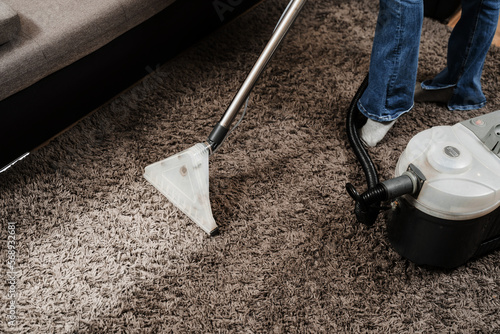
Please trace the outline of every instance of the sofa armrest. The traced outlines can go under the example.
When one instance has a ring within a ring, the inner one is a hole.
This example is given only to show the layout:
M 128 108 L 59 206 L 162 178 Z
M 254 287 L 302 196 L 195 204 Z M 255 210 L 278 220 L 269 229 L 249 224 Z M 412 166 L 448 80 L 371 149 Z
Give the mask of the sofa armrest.
M 10 41 L 19 33 L 21 27 L 19 15 L 8 5 L 0 0 L 0 45 Z

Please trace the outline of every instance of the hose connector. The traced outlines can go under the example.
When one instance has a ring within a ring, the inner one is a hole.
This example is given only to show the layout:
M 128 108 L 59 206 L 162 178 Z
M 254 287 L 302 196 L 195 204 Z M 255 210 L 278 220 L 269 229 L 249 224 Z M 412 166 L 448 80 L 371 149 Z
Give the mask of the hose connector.
M 218 122 L 208 137 L 207 142 L 210 148 L 210 154 L 214 153 L 220 145 L 221 145 L 229 131 L 229 129 L 225 127 Z
M 351 183 L 346 183 L 346 189 L 349 194 L 355 201 L 355 214 L 358 221 L 369 226 L 374 224 L 381 209 L 378 203 L 394 199 L 405 194 L 410 194 L 416 197 L 420 191 L 425 180 L 425 177 L 417 167 L 411 163 L 407 170 L 401 175 L 395 178 L 387 180 L 377 184 L 360 195 Z

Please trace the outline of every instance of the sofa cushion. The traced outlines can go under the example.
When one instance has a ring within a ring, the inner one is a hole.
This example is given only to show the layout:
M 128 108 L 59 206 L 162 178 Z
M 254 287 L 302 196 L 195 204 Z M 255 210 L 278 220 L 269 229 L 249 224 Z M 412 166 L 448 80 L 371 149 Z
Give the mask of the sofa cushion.
M 0 0 L 5 2 L 15 11 L 19 13 L 21 24 L 21 31 L 18 38 L 11 42 L 0 46 L 0 101 L 45 77 L 93 52 L 152 16 L 172 4 L 176 0 L 80 0 L 76 1 L 58 0 L 35 1 L 31 0 Z
M 0 45 L 10 41 L 19 33 L 21 27 L 20 22 L 19 15 L 8 5 L 0 0 Z

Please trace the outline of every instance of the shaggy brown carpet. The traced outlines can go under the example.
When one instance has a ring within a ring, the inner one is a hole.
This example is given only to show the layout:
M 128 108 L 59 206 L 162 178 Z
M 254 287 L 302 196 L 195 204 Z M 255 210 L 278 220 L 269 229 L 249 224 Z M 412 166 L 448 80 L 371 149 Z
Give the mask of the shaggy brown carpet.
M 246 118 L 215 155 L 210 158 L 210 189 L 212 208 L 222 234 L 211 238 L 182 214 L 142 177 L 144 167 L 203 141 L 219 119 L 261 51 L 287 1 L 267 1 L 166 64 L 65 133 L 0 175 L 1 261 L 7 274 L 9 222 L 15 222 L 16 256 L 13 263 L 17 275 L 5 275 L 1 297 L 1 330 L 23 333 L 331 333 L 500 333 L 500 252 L 495 252 L 451 271 L 419 267 L 399 256 L 389 245 L 383 216 L 372 229 L 356 223 L 352 213 L 353 203 L 343 188 L 350 181 L 363 188 L 364 176 L 350 148 L 344 130 L 345 110 L 367 71 L 377 11 L 377 1 L 310 1 L 254 89 Z M 409 139 L 419 132 L 434 125 L 449 124 L 500 108 L 500 49 L 492 47 L 485 64 L 483 84 L 489 103 L 481 112 L 451 112 L 432 104 L 420 104 L 398 121 L 386 139 L 370 152 L 383 180 L 391 177 L 397 160 Z M 449 28 L 442 24 L 426 18 L 423 31 L 419 80 L 433 76 L 444 66 Z M 17 315 L 17 326 L 9 327 L 6 318 L 11 314 Z M 15 290 L 16 298 L 9 298 L 10 288 Z

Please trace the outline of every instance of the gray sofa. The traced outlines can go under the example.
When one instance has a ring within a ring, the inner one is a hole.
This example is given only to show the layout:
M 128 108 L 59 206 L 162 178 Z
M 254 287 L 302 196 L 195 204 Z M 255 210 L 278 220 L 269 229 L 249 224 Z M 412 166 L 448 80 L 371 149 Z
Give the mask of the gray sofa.
M 0 0 L 0 170 L 14 160 L 45 142 L 141 78 L 153 69 L 209 33 L 255 5 L 259 0 L 63 0 L 46 0 L 42 2 L 27 0 Z

